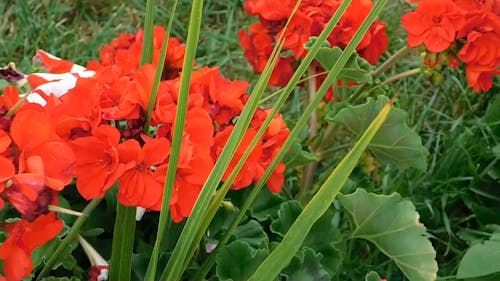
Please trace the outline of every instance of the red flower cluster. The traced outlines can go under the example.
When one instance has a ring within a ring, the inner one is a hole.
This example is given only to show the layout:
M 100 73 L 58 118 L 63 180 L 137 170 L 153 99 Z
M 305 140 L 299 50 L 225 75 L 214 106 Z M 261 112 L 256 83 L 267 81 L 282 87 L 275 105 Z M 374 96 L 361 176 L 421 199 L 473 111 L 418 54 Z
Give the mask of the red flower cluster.
M 18 280 L 29 275 L 33 267 L 30 257 L 33 250 L 55 237 L 62 230 L 63 222 L 47 209 L 51 203 L 57 205 L 57 193 L 72 180 L 75 162 L 75 156 L 70 146 L 56 134 L 55 129 L 50 121 L 49 115 L 38 104 L 24 104 L 12 117 L 7 113 L 22 102 L 19 97 L 17 88 L 9 86 L 3 90 L 3 94 L 0 99 L 0 211 L 8 204 L 18 211 L 24 217 L 17 222 L 0 224 L 8 234 L 8 238 L 0 247 L 0 259 L 4 260 L 4 272 L 7 280 Z
M 15 87 L 6 87 L 0 97 L 0 210 L 5 206 L 4 200 L 18 210 L 23 219 L 15 223 L 0 225 L 8 231 L 8 239 L 0 247 L 0 257 L 3 261 L 7 280 L 18 280 L 30 274 L 33 266 L 29 257 L 34 248 L 46 243 L 61 231 L 63 223 L 48 211 L 49 204 L 56 204 L 57 193 L 75 178 L 78 191 L 86 199 L 101 197 L 119 180 L 117 199 L 124 205 L 142 207 L 149 210 L 160 210 L 175 118 L 181 71 L 185 48 L 176 38 L 170 38 L 166 60 L 152 117 L 152 127 L 144 129 L 145 117 L 157 63 L 139 66 L 143 34 L 141 30 L 136 34 L 124 34 L 102 49 L 99 62 L 91 60 L 86 68 L 41 51 L 35 57 L 48 72 L 28 75 L 27 80 L 33 90 L 21 100 Z M 178 222 L 188 217 L 197 198 L 234 125 L 234 119 L 239 116 L 248 98 L 246 91 L 249 84 L 242 81 L 229 81 L 220 75 L 218 68 L 205 68 L 194 71 L 192 75 L 187 115 L 176 179 L 170 207 L 173 220 Z M 244 188 L 259 180 L 287 137 L 289 132 L 281 116 L 277 116 L 256 147 L 231 188 L 236 189 Z M 225 179 L 247 147 L 268 113 L 266 110 L 258 109 Z M 268 181 L 269 188 L 274 192 L 280 191 L 284 181 L 284 165 L 280 164 Z M 158 60 L 162 43 L 165 38 L 165 30 L 157 26 L 154 30 L 154 59 Z M 9 110 L 20 104 L 19 108 L 11 118 Z
M 342 2 L 342 0 L 303 0 L 285 32 L 285 39 L 283 53 L 279 59 L 271 77 L 270 84 L 274 86 L 284 86 L 291 78 L 296 61 L 305 56 L 307 52 L 304 48 L 304 44 L 308 42 L 311 36 L 318 36 Z M 242 30 L 239 34 L 239 38 L 246 57 L 257 74 L 262 72 L 273 49 L 276 40 L 283 31 L 285 25 L 296 3 L 295 0 L 274 1 L 264 0 L 246 0 L 245 9 L 250 14 L 259 17 L 260 21 L 251 25 L 248 32 Z M 330 45 L 345 48 L 372 8 L 373 4 L 371 0 L 354 0 L 338 24 L 328 38 Z M 388 37 L 385 32 L 385 24 L 376 20 L 357 48 L 358 53 L 372 64 L 376 63 L 388 46 Z M 287 55 L 291 51 L 292 55 Z
M 466 75 L 469 86 L 477 92 L 489 90 L 492 86 L 492 77 L 499 74 L 500 58 L 500 0 L 484 0 L 480 1 L 472 0 L 414 0 L 408 2 L 419 2 L 416 10 L 403 16 L 402 23 L 408 33 L 408 47 L 415 47 L 423 44 L 430 51 L 436 53 L 448 50 L 461 61 L 466 64 Z M 454 45 L 458 47 L 458 52 L 453 53 Z

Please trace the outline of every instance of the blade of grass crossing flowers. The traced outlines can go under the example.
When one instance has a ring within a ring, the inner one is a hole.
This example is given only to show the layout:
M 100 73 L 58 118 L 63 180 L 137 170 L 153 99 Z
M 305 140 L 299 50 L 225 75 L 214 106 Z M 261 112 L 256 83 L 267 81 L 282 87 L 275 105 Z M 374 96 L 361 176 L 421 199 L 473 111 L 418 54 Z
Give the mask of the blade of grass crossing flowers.
M 113 232 L 112 251 L 110 264 L 109 281 L 127 281 L 131 279 L 132 256 L 134 245 L 136 223 L 135 218 L 137 208 L 125 206 L 118 202 L 116 218 Z M 154 0 L 148 0 L 146 4 L 146 9 L 143 44 L 141 52 L 141 56 L 140 65 L 151 63 L 153 58 L 153 36 L 154 14 Z
M 38 276 L 36 280 L 40 280 L 48 275 L 63 253 L 78 236 L 80 228 L 86 220 L 103 199 L 101 198 L 96 198 L 89 202 L 82 212 L 82 216 L 79 216 L 74 222 L 65 238 L 61 242 L 51 256 Z
M 358 30 L 346 49 L 330 72 L 322 86 L 318 91 L 316 98 L 313 101 L 306 109 L 293 129 L 290 135 L 273 161 L 268 168 L 263 176 L 256 185 L 247 199 L 244 203 L 230 227 L 227 234 L 219 244 L 219 247 L 225 244 L 230 236 L 241 220 L 251 204 L 257 196 L 269 177 L 288 150 L 293 142 L 298 136 L 307 123 L 309 116 L 322 99 L 328 89 L 328 85 L 333 81 L 347 61 L 348 59 L 367 31 L 375 18 L 380 12 L 388 0 L 381 0 L 376 3 L 374 8 Z M 315 43 L 319 43 L 323 42 L 321 36 Z M 314 44 L 310 51 L 311 52 L 315 51 L 315 46 Z M 278 100 L 275 104 L 278 104 L 282 101 Z M 304 73 L 307 68 L 305 64 Z M 211 265 L 207 265 L 207 267 L 211 267 Z M 211 254 L 210 259 L 213 259 Z M 203 268 L 202 270 L 208 270 Z
M 213 168 L 200 193 L 178 241 L 161 276 L 160 280 L 169 280 L 167 281 L 179 280 L 185 267 L 185 262 L 192 251 L 193 244 L 196 238 L 211 199 L 220 181 L 245 133 L 250 123 L 269 80 L 272 72 L 279 56 L 279 52 L 284 44 L 282 33 L 266 65 L 265 69 L 256 84 L 245 107 L 239 117 L 229 138 Z M 297 10 L 300 1 L 299 0 L 293 12 Z
M 329 207 L 355 167 L 359 159 L 371 141 L 378 130 L 383 124 L 391 109 L 392 101 L 384 106 L 380 112 L 360 138 L 349 153 L 345 156 L 312 199 L 307 205 L 285 235 L 281 242 L 271 253 L 257 269 L 255 273 L 247 281 L 251 281 L 274 280 L 285 266 L 286 267 L 300 247 L 313 225 L 326 211 Z
M 211 212 L 207 212 L 204 221 L 207 226 L 213 217 L 215 212 L 227 193 L 234 180 L 245 163 L 251 152 L 261 137 L 263 136 L 274 117 L 285 102 L 302 76 L 306 71 L 323 43 L 336 25 L 347 8 L 352 1 L 350 0 L 342 3 L 325 27 L 323 31 L 299 66 L 287 85 L 281 92 L 279 98 L 274 104 L 271 111 L 266 118 L 256 135 L 228 178 L 223 185 L 218 191 L 211 203 L 209 210 L 215 210 Z M 213 265 L 215 254 L 211 254 L 209 258 L 204 264 L 199 272 L 198 272 L 196 280 L 200 280 Z M 238 224 L 233 224 L 226 233 L 223 239 L 219 243 L 217 248 L 219 248 L 225 244 Z M 238 216 L 243 216 L 245 213 L 239 213 Z M 203 231 L 207 229 L 204 227 Z M 235 220 L 240 220 L 240 218 Z
M 152 116 L 152 112 L 154 108 L 156 101 L 159 86 L 164 66 L 170 36 L 173 23 L 174 17 L 178 2 L 178 0 L 173 0 L 171 12 L 172 17 L 170 17 L 167 25 L 165 38 L 163 42 L 161 51 L 157 66 L 152 89 L 151 91 L 146 114 L 146 120 L 143 127 L 143 132 L 149 134 L 149 128 L 151 124 Z
M 223 185 L 215 194 L 212 200 L 209 204 L 208 208 L 203 214 L 204 218 L 198 228 L 197 233 L 186 256 L 184 264 L 182 271 L 186 269 L 189 263 L 191 257 L 194 253 L 198 247 L 198 245 L 202 239 L 211 221 L 215 215 L 226 193 L 230 186 L 234 180 L 234 177 L 232 180 L 228 179 Z M 271 55 L 272 57 L 271 61 L 273 66 L 277 63 L 283 42 L 281 42 L 280 48 L 278 48 L 276 53 Z M 262 74 L 266 77 L 266 81 L 268 81 L 271 75 L 272 70 Z M 267 87 L 266 84 L 260 83 L 258 91 L 263 91 Z M 225 188 L 226 192 L 222 192 Z M 214 202 L 220 202 L 218 204 Z
M 207 180 L 198 198 L 190 216 L 176 246 L 167 266 L 164 270 L 160 280 L 179 280 L 183 271 L 186 267 L 190 257 L 196 249 L 197 245 L 195 241 L 199 241 L 202 238 L 198 238 L 199 230 L 204 227 L 203 217 L 207 211 L 206 209 L 215 190 L 222 177 L 223 174 L 241 141 L 245 131 L 256 109 L 257 97 L 251 95 L 247 103 L 234 128 L 233 132 L 227 142 L 226 145 Z M 266 78 L 258 81 L 253 92 L 263 92 L 271 75 L 272 66 L 264 71 L 261 76 Z M 279 56 L 279 52 L 272 53 L 273 59 L 269 60 L 271 66 L 275 65 Z M 279 46 L 279 51 L 282 46 L 282 42 Z M 255 104 L 255 106 L 250 106 L 250 104 Z M 227 146 L 232 150 L 226 149 Z M 181 262 L 183 258 L 184 262 Z
M 177 102 L 177 108 L 170 155 L 167 174 L 166 178 L 159 224 L 155 244 L 150 262 L 148 266 L 147 280 L 155 280 L 158 258 L 161 246 L 161 242 L 169 217 L 169 208 L 172 191 L 174 186 L 178 163 L 180 155 L 181 143 L 185 124 L 190 84 L 191 75 L 194 63 L 194 59 L 198 43 L 200 31 L 203 6 L 203 0 L 194 0 L 192 6 L 188 31 L 188 35 L 186 45 L 186 50 L 183 65 L 183 70 L 181 74 L 181 83 L 179 89 L 179 94 Z
M 151 63 L 153 59 L 153 37 L 154 15 L 154 4 L 155 6 L 154 0 L 147 0 L 146 5 L 146 12 L 144 28 L 143 47 L 142 45 L 140 65 Z
M 170 199 L 174 185 L 168 185 L 166 180 L 163 195 L 162 208 L 162 212 L 158 226 L 158 229 L 156 233 L 156 239 L 146 273 L 145 280 L 154 280 L 156 273 L 156 268 L 158 264 L 158 258 L 160 254 L 161 243 L 169 218 L 169 213 Z M 146 121 L 144 125 L 144 131 L 148 131 L 151 124 L 151 117 L 158 93 L 161 77 L 165 63 L 165 59 L 167 55 L 168 43 L 174 19 L 175 12 L 177 8 L 178 0 L 173 0 L 171 12 L 172 16 L 169 19 L 164 40 L 163 43 L 160 56 L 156 70 L 155 78 L 153 84 L 146 114 Z M 194 62 L 194 55 L 193 60 Z

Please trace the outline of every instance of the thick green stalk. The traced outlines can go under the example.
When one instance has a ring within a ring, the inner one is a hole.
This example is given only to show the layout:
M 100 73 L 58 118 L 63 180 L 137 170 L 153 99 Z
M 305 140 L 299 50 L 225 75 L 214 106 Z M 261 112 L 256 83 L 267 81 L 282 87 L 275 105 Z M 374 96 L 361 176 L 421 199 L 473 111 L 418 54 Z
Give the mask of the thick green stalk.
M 77 237 L 80 229 L 83 224 L 90 215 L 99 204 L 103 198 L 96 198 L 89 202 L 82 212 L 82 216 L 79 216 L 75 221 L 65 238 L 63 239 L 49 259 L 37 278 L 37 280 L 41 280 L 42 278 L 46 277 L 53 267 L 59 260 L 62 254 Z
M 144 28 L 144 32 L 143 43 L 141 52 L 141 56 L 140 65 L 151 63 L 153 59 L 153 37 L 154 15 L 154 4 L 155 6 L 154 0 L 147 0 L 146 5 L 146 12 Z
M 118 202 L 117 207 L 117 211 L 114 229 L 112 245 L 112 252 L 110 264 L 110 281 L 126 281 L 130 280 L 131 275 L 132 257 L 134 245 L 136 222 L 135 220 L 137 208 L 125 206 Z M 151 63 L 153 58 L 153 36 L 154 14 L 154 0 L 148 0 L 146 4 L 146 11 L 144 27 L 144 33 L 141 56 L 140 65 Z
M 153 84 L 148 102 L 148 105 L 146 113 L 146 119 L 143 128 L 143 132 L 148 134 L 152 119 L 152 113 L 155 105 L 159 87 L 160 82 L 162 75 L 165 62 L 169 39 L 173 23 L 174 17 L 178 2 L 178 0 L 173 0 L 171 15 L 173 15 L 169 19 L 164 40 L 162 46 L 160 56 L 158 62 Z
M 136 207 L 129 207 L 118 203 L 117 206 L 117 211 L 113 234 L 112 251 L 110 266 L 109 279 L 111 281 L 129 281 L 131 276 L 132 256 L 134 244 L 136 222 L 135 220 L 136 216 Z

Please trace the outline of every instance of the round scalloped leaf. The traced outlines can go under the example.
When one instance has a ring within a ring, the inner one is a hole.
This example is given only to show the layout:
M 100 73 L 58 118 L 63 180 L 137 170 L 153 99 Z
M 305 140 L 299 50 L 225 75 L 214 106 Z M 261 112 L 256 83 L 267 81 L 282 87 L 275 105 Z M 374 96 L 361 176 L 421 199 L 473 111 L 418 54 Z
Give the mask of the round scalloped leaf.
M 221 280 L 246 281 L 257 268 L 267 255 L 268 251 L 265 249 L 254 250 L 247 242 L 238 240 L 228 245 L 224 246 L 216 256 L 216 262 L 217 266 L 216 271 L 217 277 Z
M 500 232 L 498 233 L 494 233 L 491 238 L 487 241 L 473 245 L 467 251 L 463 257 L 458 268 L 457 274 L 457 278 L 460 279 L 473 278 L 486 276 L 492 274 L 500 273 L 500 256 Z
M 382 126 L 374 137 L 368 148 L 375 156 L 378 160 L 384 163 L 391 163 L 402 169 L 412 167 L 425 171 L 427 164 L 426 159 L 428 152 L 422 144 L 421 138 L 406 124 L 407 114 L 405 111 L 393 107 L 387 118 Z M 339 113 L 329 120 L 343 125 L 351 132 L 357 136 L 361 135 L 366 129 L 381 109 L 389 100 L 386 96 L 379 96 L 376 101 L 372 98 L 368 98 L 368 102 L 362 105 L 343 108 Z
M 368 273 L 365 278 L 365 281 L 380 281 L 382 279 L 378 274 L 377 272 L 373 271 L 372 271 Z
M 414 205 L 408 200 L 402 200 L 399 194 L 385 195 L 378 195 L 368 192 L 363 189 L 357 189 L 354 193 L 347 195 L 339 195 L 339 200 L 352 217 L 353 227 L 352 237 L 365 239 L 373 243 L 386 255 L 394 261 L 410 281 L 431 281 L 436 279 L 438 268 L 437 264 L 435 260 L 436 254 L 429 239 L 424 236 L 426 229 L 419 221 L 419 216 L 415 209 Z
M 326 271 L 321 262 L 322 258 L 323 258 L 321 254 L 317 253 L 312 249 L 306 247 L 301 250 L 291 261 L 288 267 L 283 270 L 283 275 L 287 276 L 287 281 L 327 281 L 331 280 L 331 278 L 327 270 Z

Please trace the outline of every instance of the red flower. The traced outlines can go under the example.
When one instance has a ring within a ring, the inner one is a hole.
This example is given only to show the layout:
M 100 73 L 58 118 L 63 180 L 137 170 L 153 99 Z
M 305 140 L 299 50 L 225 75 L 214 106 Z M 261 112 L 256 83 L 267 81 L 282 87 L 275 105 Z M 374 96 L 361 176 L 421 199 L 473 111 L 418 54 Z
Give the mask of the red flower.
M 408 47 L 415 47 L 423 43 L 430 52 L 440 52 L 449 48 L 455 40 L 455 34 L 465 23 L 463 16 L 455 3 L 450 0 L 424 0 L 419 2 L 417 9 L 413 12 L 404 15 L 401 22 L 408 33 Z
M 500 36 L 493 32 L 483 33 L 472 31 L 467 37 L 467 41 L 463 47 L 458 54 L 459 59 L 467 64 L 473 64 L 485 66 L 493 69 L 497 67 L 500 63 Z
M 103 197 L 105 193 L 123 173 L 127 169 L 126 165 L 120 162 L 117 146 L 120 139 L 120 135 L 117 129 L 108 125 L 101 125 L 93 130 L 92 136 L 78 138 L 71 142 L 73 148 L 76 156 L 76 185 L 80 194 L 88 200 L 94 198 Z
M 147 209 L 160 210 L 165 178 L 166 174 L 157 172 L 158 166 L 164 164 L 168 157 L 170 152 L 170 142 L 165 138 L 151 139 L 145 143 L 143 149 L 136 140 L 130 139 L 118 145 L 118 149 L 120 157 L 120 161 L 131 167 L 120 176 L 119 191 L 117 195 L 118 200 L 123 204 L 129 206 L 139 206 Z
M 274 21 L 284 19 L 288 17 L 291 13 L 294 7 L 295 1 L 289 0 L 278 1 L 270 0 L 247 0 L 245 3 L 245 9 L 249 14 L 253 15 L 257 15 L 261 17 L 266 20 L 270 20 Z
M 387 49 L 389 41 L 388 35 L 386 33 L 386 27 L 385 23 L 378 21 L 374 21 L 367 34 L 365 37 L 370 36 L 370 41 L 369 45 L 364 48 L 359 48 L 358 51 L 359 55 L 368 61 L 370 64 L 375 65 L 382 55 Z
M 19 173 L 30 172 L 29 160 L 33 157 L 41 157 L 40 166 L 37 170 L 45 177 L 45 184 L 51 188 L 57 190 L 63 189 L 65 185 L 71 182 L 73 175 L 73 166 L 75 161 L 75 157 L 70 147 L 59 139 L 55 132 L 50 119 L 48 115 L 40 111 L 29 109 L 18 111 L 12 123 L 10 132 L 12 139 L 17 146 L 16 150 L 19 151 L 19 155 L 13 155 L 18 158 L 19 168 Z
M 493 69 L 486 67 L 478 65 L 470 64 L 472 65 L 467 65 L 466 70 L 466 75 L 469 87 L 473 88 L 475 92 L 488 91 L 492 86 L 493 79 L 493 75 L 500 75 L 500 70 L 493 68 Z
M 292 50 L 295 59 L 297 59 L 305 56 L 305 52 L 304 45 L 308 42 L 311 35 L 311 31 L 312 21 L 308 16 L 299 11 L 297 11 L 291 20 L 288 27 L 284 33 L 285 42 L 284 43 L 283 48 Z M 276 38 L 280 37 L 276 34 Z
M 33 263 L 30 258 L 31 254 L 36 248 L 41 246 L 55 237 L 63 229 L 63 222 L 56 218 L 55 214 L 51 213 L 52 214 L 42 215 L 31 223 L 25 220 L 21 220 L 17 222 L 8 224 L 3 224 L 3 228 L 7 229 L 8 237 L 0 247 L 0 257 L 4 262 L 4 266 L 5 276 L 7 281 L 18 281 L 25 277 L 29 276 L 33 268 Z

